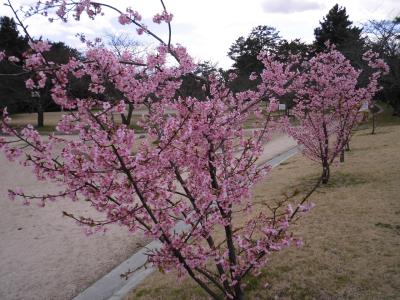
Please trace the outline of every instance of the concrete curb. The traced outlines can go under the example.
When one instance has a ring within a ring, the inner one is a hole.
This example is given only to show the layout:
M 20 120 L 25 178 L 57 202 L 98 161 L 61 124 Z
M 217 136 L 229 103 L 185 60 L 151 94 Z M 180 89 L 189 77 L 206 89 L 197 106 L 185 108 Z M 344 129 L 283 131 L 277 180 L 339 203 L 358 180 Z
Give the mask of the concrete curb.
M 74 300 L 121 300 L 133 289 L 137 286 L 148 276 L 156 270 L 152 267 L 145 268 L 143 266 L 147 259 L 146 251 L 150 250 L 159 249 L 161 246 L 161 242 L 155 240 L 147 245 L 111 271 L 74 298 Z M 261 164 L 262 165 L 269 165 L 273 168 L 301 151 L 298 145 L 284 152 Z M 181 232 L 186 228 L 186 224 L 183 222 L 177 222 L 175 229 L 177 232 Z M 125 280 L 120 275 L 130 270 L 137 270 Z

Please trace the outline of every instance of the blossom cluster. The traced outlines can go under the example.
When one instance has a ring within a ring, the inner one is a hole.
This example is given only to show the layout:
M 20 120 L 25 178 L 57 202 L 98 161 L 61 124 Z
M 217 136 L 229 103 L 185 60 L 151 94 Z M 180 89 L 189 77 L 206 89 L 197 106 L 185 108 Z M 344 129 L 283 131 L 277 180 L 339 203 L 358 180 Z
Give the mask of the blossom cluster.
M 162 22 L 170 23 L 172 21 L 173 15 L 165 11 L 164 11 L 160 14 L 156 14 L 153 18 L 153 22 L 159 24 Z

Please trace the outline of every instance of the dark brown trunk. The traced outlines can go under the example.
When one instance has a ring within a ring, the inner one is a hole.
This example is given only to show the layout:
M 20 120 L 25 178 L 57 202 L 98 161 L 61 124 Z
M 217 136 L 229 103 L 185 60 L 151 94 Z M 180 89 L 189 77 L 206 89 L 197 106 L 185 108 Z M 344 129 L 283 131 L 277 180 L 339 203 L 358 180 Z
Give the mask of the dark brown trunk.
M 330 174 L 328 158 L 329 156 L 329 144 L 327 127 L 325 122 L 324 121 L 323 126 L 325 140 L 324 149 L 322 161 L 323 170 L 322 179 L 322 184 L 327 184 L 329 180 L 329 176 Z
M 130 126 L 133 112 L 133 108 L 134 108 L 132 104 L 129 103 L 128 106 L 128 114 L 126 116 L 123 114 L 121 114 L 122 122 L 124 125 L 129 126 Z
M 328 162 L 324 162 L 323 165 L 322 182 L 322 184 L 327 184 L 329 180 L 330 176 L 330 168 Z
M 342 164 L 345 160 L 345 154 L 344 149 L 343 149 L 340 154 L 340 161 Z
M 239 282 L 235 285 L 234 289 L 235 293 L 234 298 L 236 300 L 243 300 L 244 298 L 243 290 L 242 289 L 240 285 L 240 282 Z
M 37 112 L 37 127 L 40 128 L 44 127 L 44 115 L 43 108 L 40 102 L 40 100 L 38 105 Z
M 371 109 L 372 113 L 372 131 L 371 133 L 372 135 L 375 134 L 375 126 L 376 128 L 375 121 L 375 104 L 373 104 Z

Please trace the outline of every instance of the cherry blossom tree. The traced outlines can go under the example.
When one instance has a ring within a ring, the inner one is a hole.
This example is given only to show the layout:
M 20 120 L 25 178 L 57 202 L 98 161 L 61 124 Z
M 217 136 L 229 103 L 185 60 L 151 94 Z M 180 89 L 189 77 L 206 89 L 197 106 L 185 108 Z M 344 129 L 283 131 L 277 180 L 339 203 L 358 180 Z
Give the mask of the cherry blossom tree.
M 258 165 L 258 159 L 271 132 L 272 113 L 277 107 L 277 96 L 282 94 L 293 74 L 291 67 L 275 61 L 263 53 L 259 56 L 266 69 L 260 74 L 252 74 L 251 81 L 259 78 L 260 82 L 256 90 L 232 93 L 222 79 L 212 75 L 207 78 L 198 77 L 206 96 L 202 100 L 178 94 L 183 76 L 191 73 L 196 67 L 185 48 L 171 42 L 171 21 L 172 17 L 161 0 L 162 11 L 153 17 L 155 23 L 165 23 L 168 29 L 168 41 L 164 40 L 148 29 L 139 13 L 131 8 L 122 11 L 112 6 L 87 0 L 73 1 L 52 0 L 38 3 L 28 11 L 28 15 L 43 14 L 53 23 L 57 19 L 67 22 L 70 17 L 79 20 L 83 13 L 93 19 L 108 10 L 113 11 L 121 24 L 135 26 L 139 35 L 146 34 L 158 41 L 158 47 L 146 55 L 138 57 L 127 51 L 118 56 L 95 42 L 87 42 L 88 48 L 82 61 L 73 57 L 64 65 L 47 60 L 45 54 L 51 48 L 46 42 L 33 40 L 10 1 L 8 5 L 13 11 L 18 22 L 30 39 L 30 49 L 25 53 L 24 68 L 30 77 L 26 82 L 27 89 L 40 92 L 48 78 L 52 78 L 51 95 L 56 104 L 72 111 L 62 117 L 57 127 L 58 132 L 77 135 L 72 141 L 56 135 L 42 137 L 30 124 L 21 130 L 12 128 L 7 110 L 3 111 L 1 131 L 9 136 L 0 138 L 0 147 L 7 157 L 33 169 L 38 179 L 57 183 L 62 188 L 54 195 L 31 195 L 19 190 L 9 191 L 11 199 L 21 198 L 26 206 L 34 200 L 44 207 L 51 200 L 66 198 L 76 201 L 89 201 L 94 209 L 104 214 L 104 220 L 95 220 L 89 216 L 78 216 L 65 212 L 67 216 L 86 226 L 88 234 L 105 230 L 110 223 L 120 224 L 132 232 L 142 231 L 147 236 L 162 241 L 162 248 L 148 252 L 148 262 L 165 271 L 176 269 L 180 275 L 188 275 L 213 298 L 243 299 L 243 287 L 248 273 L 257 274 L 271 254 L 299 241 L 288 230 L 296 214 L 307 212 L 312 206 L 307 202 L 311 192 L 301 199 L 290 204 L 285 200 L 258 213 L 252 212 L 251 187 L 268 173 L 269 166 Z M 138 124 L 146 133 L 146 139 L 139 140 L 135 130 L 116 121 L 113 116 L 124 113 L 129 105 L 146 107 L 148 113 Z M 71 78 L 84 78 L 89 78 L 88 96 L 83 99 L 69 89 Z M 249 135 L 244 132 L 243 123 L 250 114 L 258 116 L 263 126 Z M 121 94 L 121 99 L 107 98 L 109 84 Z M 262 111 L 262 99 L 269 99 L 266 116 Z M 182 224 L 185 230 L 178 230 L 177 224 Z M 230 81 L 236 77 L 231 73 Z M 1 53 L 1 59 L 8 59 Z
M 259 74 L 251 74 L 250 79 L 258 83 L 255 89 L 234 93 L 228 87 L 230 83 L 212 74 L 207 78 L 192 75 L 196 66 L 184 47 L 172 42 L 172 15 L 161 0 L 162 11 L 153 17 L 153 23 L 165 23 L 168 29 L 167 40 L 163 40 L 145 25 L 140 14 L 130 7 L 123 11 L 111 5 L 87 0 L 53 0 L 36 3 L 26 14 L 42 14 L 54 22 L 60 19 L 66 23 L 71 17 L 79 20 L 83 13 L 93 19 L 107 12 L 115 13 L 120 25 L 135 26 L 139 35 L 146 34 L 154 38 L 159 44 L 153 51 L 139 57 L 127 50 L 118 56 L 95 41 L 87 41 L 88 48 L 82 61 L 73 57 L 64 65 L 47 60 L 44 54 L 50 47 L 46 42 L 33 40 L 10 1 L 8 3 L 21 27 L 30 39 L 30 50 L 25 53 L 24 68 L 30 77 L 26 82 L 27 89 L 40 92 L 49 77 L 52 82 L 51 94 L 55 103 L 71 111 L 63 116 L 57 127 L 58 132 L 76 135 L 71 141 L 58 135 L 40 136 L 30 124 L 20 131 L 10 126 L 10 118 L 5 109 L 1 121 L 1 131 L 9 136 L 0 137 L 0 147 L 7 157 L 33 169 L 38 179 L 58 183 L 60 192 L 52 195 L 31 195 L 19 190 L 9 191 L 11 199 L 21 198 L 26 205 L 34 201 L 44 206 L 50 201 L 65 197 L 74 201 L 88 201 L 93 208 L 104 215 L 104 220 L 96 220 L 89 216 L 78 216 L 65 212 L 66 216 L 74 219 L 86 228 L 88 234 L 105 230 L 109 224 L 120 224 L 133 233 L 141 231 L 147 236 L 161 241 L 162 248 L 148 251 L 148 262 L 165 271 L 176 269 L 180 275 L 190 276 L 212 298 L 243 299 L 246 276 L 251 273 L 257 274 L 272 254 L 300 241 L 290 231 L 290 225 L 298 215 L 306 212 L 313 206 L 307 201 L 320 182 L 301 199 L 285 199 L 255 212 L 251 194 L 251 187 L 267 174 L 271 167 L 259 164 L 258 159 L 272 131 L 279 123 L 270 114 L 277 109 L 279 97 L 295 90 L 298 104 L 295 113 L 300 120 L 300 128 L 290 127 L 289 132 L 305 146 L 306 153 L 314 159 L 318 158 L 329 165 L 348 139 L 351 126 L 357 120 L 357 99 L 367 99 L 377 88 L 378 72 L 373 74 L 367 88 L 355 88 L 359 72 L 351 68 L 337 51 L 321 54 L 303 65 L 304 72 L 297 71 L 298 60 L 285 64 L 263 52 L 258 56 L 265 69 Z M 144 139 L 139 139 L 134 129 L 126 124 L 117 122 L 113 115 L 125 113 L 127 106 L 146 107 L 147 113 L 138 124 L 146 134 Z M 192 95 L 182 95 L 179 90 L 183 76 L 193 76 L 203 84 L 204 97 L 198 99 Z M 88 78 L 89 83 L 86 98 L 74 94 L 70 87 L 72 79 Z M 261 128 L 248 133 L 243 130 L 243 122 L 251 115 L 260 118 Z M 365 55 L 372 67 L 382 67 L 382 63 L 371 52 Z M 0 59 L 16 59 L 1 53 Z M 236 78 L 233 72 L 229 77 L 230 82 Z M 114 97 L 108 97 L 111 85 Z M 336 143 L 331 149 L 330 140 Z M 121 94 L 120 100 L 114 94 Z
M 370 67 L 375 70 L 369 78 L 368 84 L 362 88 L 359 84 L 359 78 L 362 71 L 356 70 L 344 56 L 331 45 L 327 52 L 319 53 L 314 57 L 299 66 L 299 73 L 290 85 L 295 97 L 296 105 L 292 111 L 299 125 L 288 127 L 288 131 L 304 148 L 303 153 L 309 158 L 320 163 L 323 169 L 322 178 L 322 183 L 328 183 L 331 165 L 349 142 L 353 129 L 362 118 L 360 109 L 364 102 L 370 102 L 375 94 L 379 89 L 378 80 L 382 74 L 388 71 L 388 67 L 383 60 L 378 58 L 377 54 L 371 51 L 364 53 L 363 59 L 367 61 Z

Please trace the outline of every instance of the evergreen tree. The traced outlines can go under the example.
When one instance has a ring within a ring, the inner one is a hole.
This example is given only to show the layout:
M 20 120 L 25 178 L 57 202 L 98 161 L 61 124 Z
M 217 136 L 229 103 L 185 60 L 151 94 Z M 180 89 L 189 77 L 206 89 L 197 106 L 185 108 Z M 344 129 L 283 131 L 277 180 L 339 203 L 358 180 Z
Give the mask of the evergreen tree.
M 315 40 L 314 44 L 316 52 L 320 52 L 326 50 L 326 45 L 324 44 L 328 41 L 336 45 L 337 49 L 345 55 L 352 63 L 358 67 L 362 67 L 362 61 L 361 56 L 363 52 L 364 45 L 364 41 L 361 36 L 362 28 L 352 26 L 353 23 L 349 20 L 349 16 L 347 15 L 345 7 L 340 7 L 337 3 L 322 20 L 319 27 L 314 30 Z
M 22 53 L 27 49 L 27 39 L 21 36 L 20 35 L 17 29 L 17 26 L 14 19 L 4 16 L 0 18 L 0 50 L 5 51 L 7 55 L 11 55 L 21 57 Z
M 25 82 L 31 75 L 24 70 L 20 62 L 10 62 L 6 60 L 0 62 L 0 109 L 7 106 L 9 113 L 36 112 L 38 115 L 37 127 L 44 127 L 44 111 L 54 111 L 59 110 L 59 106 L 54 103 L 50 94 L 50 84 L 51 78 L 48 78 L 45 88 L 38 93 L 33 93 L 26 89 Z M 5 51 L 7 56 L 15 56 L 21 60 L 23 54 L 28 48 L 28 39 L 20 35 L 14 19 L 5 16 L 0 18 L 0 51 Z M 66 63 L 72 57 L 81 58 L 79 52 L 75 49 L 69 47 L 60 41 L 56 43 L 51 43 L 51 49 L 44 54 L 45 58 L 56 63 Z M 84 79 L 71 81 L 70 89 L 72 93 L 78 94 L 83 90 L 82 86 L 85 85 Z
M 4 60 L 0 62 L 0 74 L 2 74 L 0 78 L 0 109 L 7 107 L 10 113 L 25 111 L 28 109 L 27 99 L 30 99 L 30 93 L 26 90 L 24 81 L 27 79 L 27 75 L 15 76 L 5 76 L 5 74 L 16 74 L 24 72 L 19 62 L 12 63 Z M 28 48 L 27 39 L 21 36 L 18 31 L 14 19 L 4 16 L 0 18 L 0 51 L 4 51 L 9 56 L 15 56 L 21 59 L 22 57 L 22 53 Z
M 230 83 L 232 90 L 237 91 L 245 90 L 250 88 L 254 88 L 257 84 L 257 81 L 253 81 L 249 80 L 250 73 L 259 72 L 263 69 L 263 65 L 257 58 L 261 51 L 266 51 L 271 53 L 275 53 L 281 38 L 278 31 L 273 27 L 260 25 L 252 29 L 251 33 L 246 38 L 242 36 L 237 39 L 231 46 L 227 55 L 234 61 L 233 70 L 238 76 L 235 80 Z
M 256 58 L 262 50 L 263 51 L 275 52 L 278 43 L 281 39 L 278 31 L 274 27 L 266 26 L 256 26 L 251 32 L 247 38 L 239 37 L 231 46 L 227 55 L 234 61 L 233 67 L 239 71 L 239 74 L 249 75 L 253 72 L 259 72 L 263 67 L 262 63 Z
M 299 39 L 295 39 L 290 41 L 283 39 L 279 42 L 277 49 L 278 58 L 284 62 L 287 61 L 290 55 L 298 55 L 304 58 L 310 57 L 310 55 L 312 51 L 312 46 L 303 42 Z

